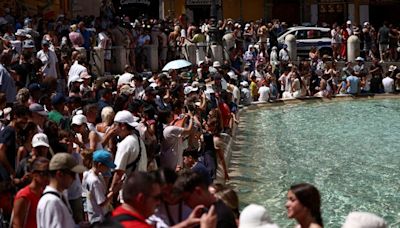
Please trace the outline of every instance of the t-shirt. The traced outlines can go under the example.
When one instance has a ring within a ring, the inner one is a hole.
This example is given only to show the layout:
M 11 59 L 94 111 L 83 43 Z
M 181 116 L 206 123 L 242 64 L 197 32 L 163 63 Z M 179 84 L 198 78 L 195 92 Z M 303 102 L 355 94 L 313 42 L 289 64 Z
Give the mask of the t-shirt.
M 160 162 L 161 167 L 171 168 L 169 169 L 175 170 L 177 165 L 183 166 L 183 146 L 182 135 L 181 135 L 184 129 L 182 127 L 172 126 L 168 126 L 164 128 L 163 133 L 164 139 L 161 144 Z
M 380 28 L 378 32 L 379 36 L 379 43 L 382 44 L 389 44 L 389 33 L 390 31 L 388 27 L 384 26 Z
M 1 64 L 0 65 L 0 91 L 4 93 L 5 93 L 7 103 L 13 103 L 16 99 L 16 95 L 17 93 L 14 79 L 11 76 L 5 67 Z
M 269 100 L 270 94 L 270 88 L 266 86 L 261 86 L 263 87 L 260 87 L 258 92 L 260 96 L 259 97 L 258 101 L 263 101 L 265 102 Z
M 66 196 L 59 192 L 54 188 L 50 186 L 47 186 L 44 191 L 43 195 L 40 199 L 38 204 L 37 211 L 36 219 L 38 228 L 73 228 L 76 226 L 73 218 L 71 209 Z M 55 194 L 46 193 L 47 192 L 52 192 Z
M 85 172 L 83 176 L 82 186 L 82 190 L 86 196 L 87 200 L 87 212 L 90 224 L 103 221 L 105 215 L 108 211 L 107 207 L 100 207 L 99 205 L 104 202 L 105 203 L 107 190 L 106 189 L 106 185 L 102 175 L 96 175 L 93 170 L 88 170 L 90 171 Z
M 152 226 L 147 223 L 146 224 L 145 218 L 141 215 L 135 213 L 131 211 L 126 210 L 123 206 L 119 206 L 113 211 L 112 216 L 115 217 L 119 215 L 125 214 L 133 216 L 138 219 L 126 221 L 121 222 L 121 225 L 126 228 L 132 228 L 130 227 L 141 228 L 152 228 Z
M 358 89 L 359 81 L 358 77 L 354 76 L 350 76 L 346 78 L 348 79 L 347 80 L 350 84 L 350 85 L 347 90 L 347 93 L 354 94 L 358 92 Z
M 49 112 L 48 115 L 48 119 L 53 121 L 57 123 L 58 124 L 60 124 L 61 120 L 62 120 L 63 116 L 62 114 L 55 110 L 53 110 Z
M 135 161 L 138 155 L 139 155 L 139 151 L 141 152 L 141 157 L 138 163 L 137 162 L 136 170 L 141 171 L 147 171 L 147 160 L 146 149 L 143 141 L 140 142 L 141 147 L 141 151 L 140 151 L 139 146 L 139 142 L 137 136 L 131 135 L 126 136 L 121 142 L 117 144 L 117 150 L 114 163 L 116 164 L 116 170 L 122 170 L 126 171 L 128 165 L 134 161 Z M 128 170 L 130 172 L 135 170 Z
M 256 83 L 252 81 L 250 84 L 249 89 L 250 87 L 251 95 L 253 98 L 258 96 L 258 92 L 257 85 Z
M 394 81 L 393 79 L 389 77 L 385 77 L 382 81 L 382 83 L 384 88 L 384 92 L 387 93 L 392 93 L 394 88 Z
M 54 51 L 49 50 L 46 52 L 45 52 L 42 50 L 41 50 L 37 53 L 37 57 L 43 64 L 42 71 L 44 76 L 48 76 L 56 78 L 58 78 L 57 70 L 56 69 L 58 61 L 57 57 Z
M 221 102 L 220 104 L 219 102 L 219 108 L 221 113 L 221 117 L 223 122 L 223 126 L 226 128 L 230 127 L 229 126 L 230 121 L 231 117 L 231 112 L 229 107 L 225 102 Z
M 28 212 L 26 219 L 25 226 L 23 227 L 28 228 L 35 228 L 37 227 L 36 222 L 36 212 L 37 208 L 41 195 L 37 195 L 33 192 L 29 186 L 26 186 L 18 192 L 15 198 L 14 203 L 18 200 L 22 198 L 23 198 L 29 201 Z

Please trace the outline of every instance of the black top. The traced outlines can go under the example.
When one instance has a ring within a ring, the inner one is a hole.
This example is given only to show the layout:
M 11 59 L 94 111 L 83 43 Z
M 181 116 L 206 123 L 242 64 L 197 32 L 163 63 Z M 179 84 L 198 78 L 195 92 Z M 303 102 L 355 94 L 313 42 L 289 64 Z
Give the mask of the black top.
M 4 144 L 8 147 L 6 149 L 6 154 L 8 161 L 13 169 L 15 170 L 16 156 L 16 134 L 15 129 L 9 126 L 7 126 L 2 130 L 0 132 L 0 144 Z

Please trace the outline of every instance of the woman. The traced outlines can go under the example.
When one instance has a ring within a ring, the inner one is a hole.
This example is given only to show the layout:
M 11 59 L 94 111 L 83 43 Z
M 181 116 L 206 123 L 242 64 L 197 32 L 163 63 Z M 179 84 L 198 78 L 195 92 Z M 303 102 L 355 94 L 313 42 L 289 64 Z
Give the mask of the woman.
M 91 151 L 102 149 L 101 139 L 99 135 L 94 131 L 90 131 L 87 126 L 87 117 L 81 114 L 76 114 L 72 119 L 71 127 L 75 134 L 76 139 L 74 143 L 75 143 L 82 149 L 87 149 Z
M 32 162 L 31 171 L 32 180 L 30 184 L 18 192 L 15 198 L 13 212 L 12 227 L 32 228 L 36 228 L 36 211 L 39 200 L 45 187 L 49 181 L 48 171 L 49 165 L 49 159 L 42 157 L 38 157 Z
M 323 225 L 320 208 L 321 204 L 321 200 L 319 192 L 316 187 L 310 184 L 306 183 L 303 183 L 291 186 L 288 192 L 286 205 L 288 218 L 294 219 L 300 224 L 295 227 L 297 228 L 322 228 Z
M 292 76 L 292 96 L 294 98 L 298 98 L 305 95 L 305 87 L 300 75 L 296 70 Z

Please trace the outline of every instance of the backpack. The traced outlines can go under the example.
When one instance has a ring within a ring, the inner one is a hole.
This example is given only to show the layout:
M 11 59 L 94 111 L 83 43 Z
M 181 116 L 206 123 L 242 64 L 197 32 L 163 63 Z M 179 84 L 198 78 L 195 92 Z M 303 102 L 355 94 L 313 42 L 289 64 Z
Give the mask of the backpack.
M 92 227 L 96 228 L 123 228 L 123 225 L 122 227 L 121 222 L 127 221 L 138 220 L 137 218 L 131 215 L 127 214 L 123 214 L 113 217 L 110 216 L 106 218 L 103 222 L 96 224 Z

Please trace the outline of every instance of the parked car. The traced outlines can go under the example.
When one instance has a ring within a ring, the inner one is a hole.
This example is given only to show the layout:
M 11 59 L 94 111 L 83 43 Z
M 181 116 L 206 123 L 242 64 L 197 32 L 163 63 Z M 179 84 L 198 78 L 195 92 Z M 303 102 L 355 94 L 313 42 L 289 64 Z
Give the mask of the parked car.
M 330 32 L 330 28 L 318 27 L 308 27 L 301 26 L 297 27 L 290 27 L 283 33 L 278 37 L 279 48 L 281 48 L 285 42 L 286 35 L 293 34 L 296 38 L 297 48 L 297 52 L 298 56 L 304 57 L 308 57 L 308 54 L 311 48 L 314 46 L 319 50 L 321 56 L 325 54 L 332 55 L 331 41 Z

